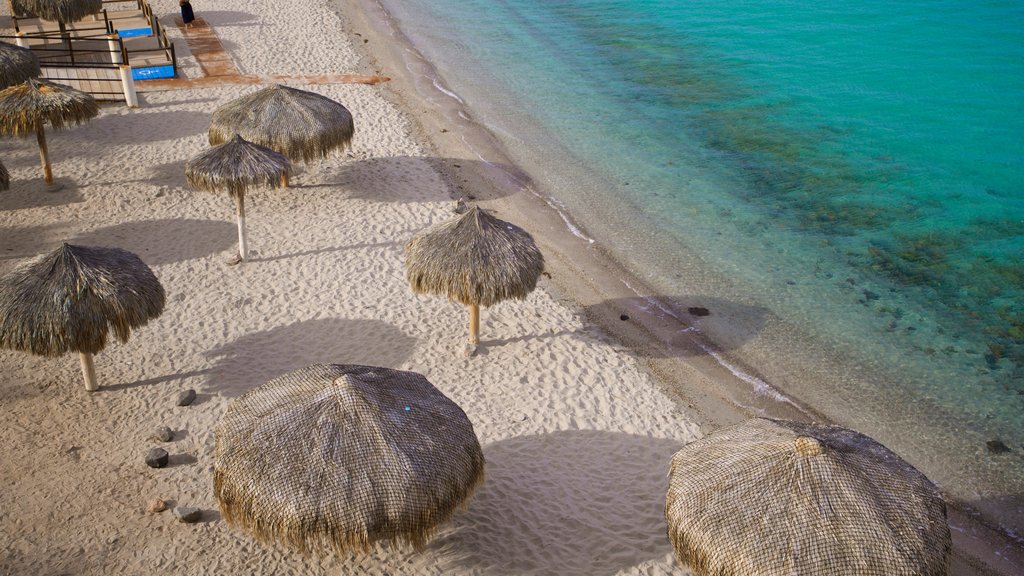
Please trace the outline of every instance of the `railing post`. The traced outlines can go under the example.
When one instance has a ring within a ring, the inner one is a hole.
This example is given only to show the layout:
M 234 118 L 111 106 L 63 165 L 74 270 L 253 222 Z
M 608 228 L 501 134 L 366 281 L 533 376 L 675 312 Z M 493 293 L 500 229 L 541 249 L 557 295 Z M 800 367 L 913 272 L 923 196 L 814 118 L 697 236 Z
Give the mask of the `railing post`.
M 23 32 L 17 32 L 15 41 L 17 45 L 24 48 L 28 48 L 27 41 Z
M 138 99 L 134 84 L 131 67 L 126 65 L 120 65 L 120 72 L 123 90 L 127 106 L 131 108 L 138 108 Z
M 125 63 L 122 57 L 121 48 L 118 41 L 120 37 L 116 34 L 110 34 L 107 36 L 108 42 L 108 47 L 111 57 L 111 62 L 114 64 L 123 64 Z

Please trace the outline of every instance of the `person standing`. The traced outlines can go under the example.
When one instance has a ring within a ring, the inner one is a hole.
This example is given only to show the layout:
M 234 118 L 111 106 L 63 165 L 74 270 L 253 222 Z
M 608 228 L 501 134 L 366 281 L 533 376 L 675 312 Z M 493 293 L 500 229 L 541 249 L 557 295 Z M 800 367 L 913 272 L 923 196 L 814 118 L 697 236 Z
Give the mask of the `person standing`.
M 189 0 L 179 0 L 179 4 L 181 13 L 182 20 L 186 29 L 191 28 L 193 22 L 195 18 L 193 10 Z

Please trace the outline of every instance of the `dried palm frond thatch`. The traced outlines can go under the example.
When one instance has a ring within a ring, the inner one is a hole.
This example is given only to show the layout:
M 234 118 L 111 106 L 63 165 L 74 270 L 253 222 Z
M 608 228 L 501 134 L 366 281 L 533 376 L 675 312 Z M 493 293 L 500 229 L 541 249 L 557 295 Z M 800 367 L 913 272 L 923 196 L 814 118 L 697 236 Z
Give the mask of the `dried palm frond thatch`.
M 30 78 L 36 77 L 41 73 L 38 59 L 32 50 L 4 42 L 0 42 L 0 89 L 13 85 L 19 84 Z
M 304 552 L 365 552 L 377 541 L 399 541 L 421 548 L 435 529 L 463 504 L 483 477 L 484 458 L 472 426 L 464 412 L 420 374 L 370 366 L 317 364 L 286 374 L 237 398 L 230 406 L 217 427 L 214 460 L 214 491 L 225 519 L 264 541 L 277 541 Z
M 670 540 L 680 561 L 690 565 L 699 576 L 814 574 L 880 576 L 899 574 L 935 576 L 947 574 L 952 542 L 941 492 L 919 471 L 886 448 L 865 435 L 837 426 L 755 418 L 716 432 L 679 450 L 672 459 L 665 512 Z
M 4 165 L 0 162 L 0 191 L 4 191 L 9 189 L 10 185 L 10 175 L 8 171 Z
M 103 0 L 18 0 L 18 4 L 21 10 L 27 11 L 44 20 L 59 22 L 61 31 L 65 30 L 64 23 L 69 22 L 74 22 L 101 11 Z
M 189 184 L 198 189 L 214 192 L 225 191 L 235 200 L 238 226 L 239 246 L 239 262 L 247 257 L 247 240 L 246 236 L 244 202 L 245 193 L 250 187 L 259 186 L 274 188 L 280 187 L 289 173 L 290 165 L 288 160 L 285 156 L 266 147 L 249 142 L 236 134 L 224 143 L 213 147 L 189 160 L 185 167 L 186 178 Z
M 322 95 L 281 85 L 274 85 L 224 104 L 212 113 L 208 142 L 212 145 L 224 142 L 237 134 L 250 141 L 282 153 L 294 162 L 301 161 L 306 162 L 327 157 L 333 150 L 341 150 L 348 146 L 354 134 L 353 116 L 344 106 Z
M 417 233 L 405 246 L 407 278 L 414 292 L 440 294 L 470 307 L 470 354 L 479 343 L 479 306 L 489 306 L 507 299 L 523 299 L 533 290 L 544 267 L 544 259 L 532 236 L 523 229 L 494 217 L 474 205 L 459 217 Z
M 70 87 L 38 79 L 30 79 L 22 83 L 0 90 L 0 134 L 27 137 L 35 133 L 40 150 L 45 182 L 49 185 L 53 180 L 48 155 L 44 128 L 47 124 L 56 129 L 81 124 L 98 115 L 99 109 L 95 99 L 90 95 Z
M 60 248 L 20 267 L 0 279 L 0 347 L 30 352 L 39 355 L 54 357 L 70 352 L 80 352 L 87 390 L 97 389 L 91 356 L 106 347 L 110 329 L 121 342 L 126 342 L 132 329 L 142 326 L 162 313 L 165 301 L 164 290 L 150 268 L 132 253 L 116 248 L 74 246 L 64 243 Z

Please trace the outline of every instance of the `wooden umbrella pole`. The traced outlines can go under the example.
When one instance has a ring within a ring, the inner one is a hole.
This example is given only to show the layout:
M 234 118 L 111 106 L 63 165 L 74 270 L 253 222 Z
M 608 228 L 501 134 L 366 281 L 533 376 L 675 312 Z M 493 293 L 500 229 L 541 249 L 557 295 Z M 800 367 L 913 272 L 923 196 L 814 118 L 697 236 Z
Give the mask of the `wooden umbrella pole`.
M 475 348 L 479 343 L 479 329 L 480 313 L 479 304 L 469 304 L 470 312 L 470 329 L 469 342 L 470 346 Z
M 239 194 L 235 196 L 235 200 L 237 215 L 238 230 L 239 250 L 239 256 L 243 261 L 247 256 L 247 243 L 245 225 L 244 194 Z
M 289 187 L 289 178 L 287 173 L 282 173 L 280 180 L 280 187 L 285 188 Z
M 82 352 L 80 355 L 80 361 L 83 375 L 85 382 L 85 387 L 87 391 L 97 391 L 98 387 L 95 369 L 92 354 Z
M 48 152 L 44 128 L 44 126 L 41 122 L 37 127 L 37 140 L 40 152 L 40 157 L 43 170 L 44 180 L 46 184 L 52 184 L 53 178 L 50 164 L 48 156 Z

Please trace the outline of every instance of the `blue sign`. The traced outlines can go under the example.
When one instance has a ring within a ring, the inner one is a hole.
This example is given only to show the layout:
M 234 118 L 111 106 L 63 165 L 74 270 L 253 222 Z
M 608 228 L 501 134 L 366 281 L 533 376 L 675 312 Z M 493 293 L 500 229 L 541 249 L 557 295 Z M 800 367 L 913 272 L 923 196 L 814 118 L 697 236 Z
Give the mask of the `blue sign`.
M 162 66 L 156 66 L 141 68 L 132 68 L 132 76 L 134 80 L 145 80 L 169 78 L 174 78 L 174 67 L 171 65 L 164 65 Z
M 125 30 L 116 30 L 117 33 L 122 39 L 127 38 L 141 36 L 149 36 L 153 34 L 152 28 L 147 27 L 145 28 L 141 28 Z

